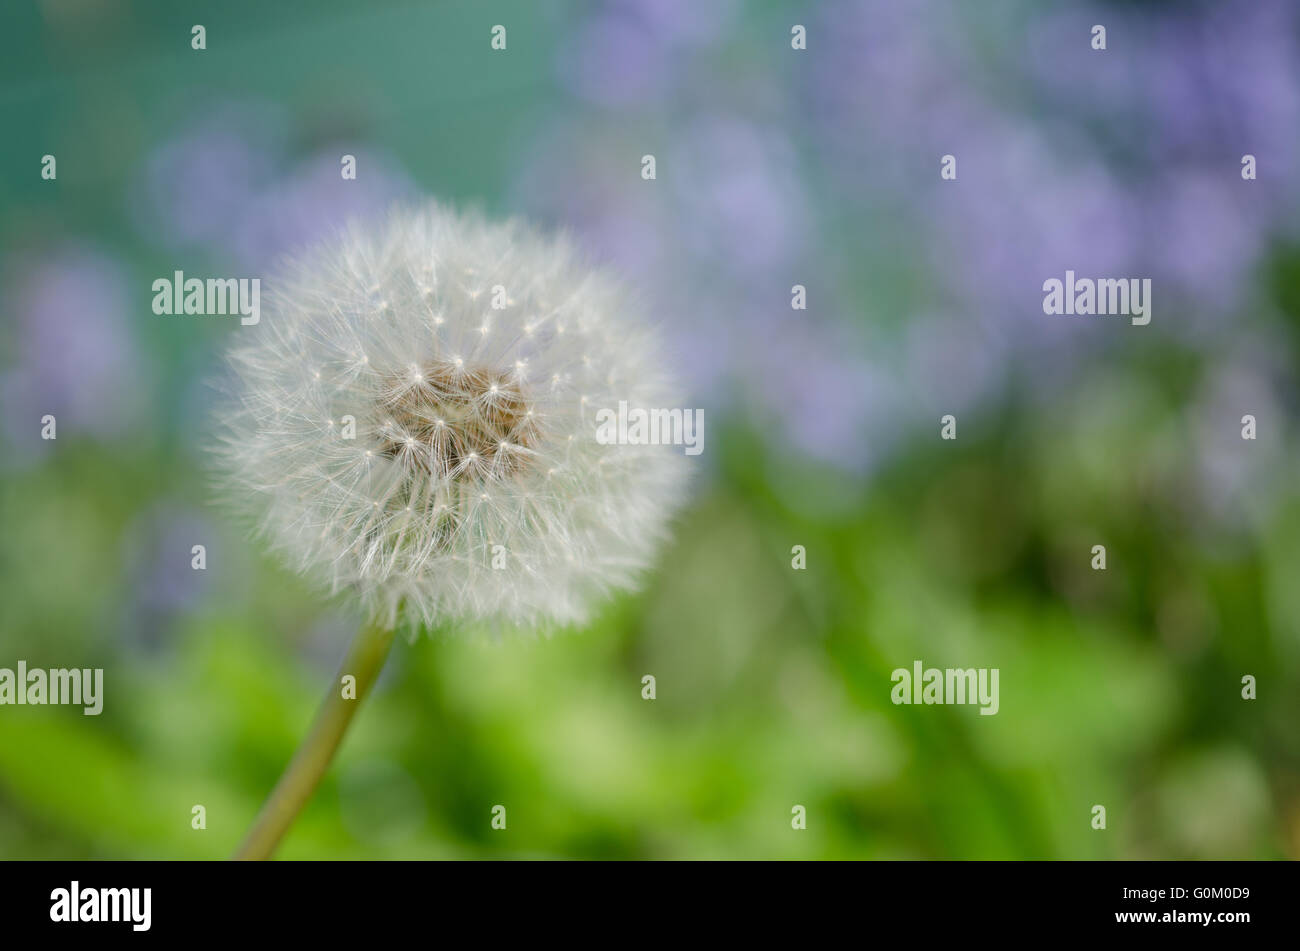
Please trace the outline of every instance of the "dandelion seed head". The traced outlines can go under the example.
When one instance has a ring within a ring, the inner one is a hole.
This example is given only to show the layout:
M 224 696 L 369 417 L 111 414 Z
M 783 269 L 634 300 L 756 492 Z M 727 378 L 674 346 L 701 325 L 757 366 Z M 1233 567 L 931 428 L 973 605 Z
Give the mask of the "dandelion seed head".
M 585 265 L 567 242 L 541 235 L 517 221 L 501 224 L 431 206 L 395 214 L 382 227 L 356 227 L 300 257 L 267 289 L 260 324 L 241 328 L 230 358 L 231 394 L 221 412 L 217 453 L 225 495 L 255 518 L 261 535 L 291 566 L 333 591 L 351 590 L 371 616 L 388 623 L 499 623 L 532 628 L 583 622 L 609 593 L 633 587 L 653 557 L 684 492 L 685 465 L 679 447 L 598 443 L 591 407 L 682 405 L 658 341 L 615 279 Z M 511 306 L 492 317 L 503 332 L 487 333 L 482 304 L 483 286 L 506 286 Z M 499 546 L 509 553 L 507 569 L 493 555 Z

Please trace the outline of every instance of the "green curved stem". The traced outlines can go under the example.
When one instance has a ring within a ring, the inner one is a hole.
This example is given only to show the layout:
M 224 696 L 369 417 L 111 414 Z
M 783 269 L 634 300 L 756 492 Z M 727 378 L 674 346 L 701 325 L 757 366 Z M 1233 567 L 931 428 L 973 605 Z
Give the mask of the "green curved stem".
M 334 682 L 328 690 L 311 728 L 261 810 L 253 826 L 234 856 L 234 860 L 260 860 L 270 858 L 283 836 L 311 796 L 328 767 L 357 709 L 368 694 L 384 665 L 394 639 L 394 631 L 388 628 L 369 624 L 360 630 L 351 645 Z M 346 674 L 355 677 L 355 699 L 344 699 L 342 679 Z

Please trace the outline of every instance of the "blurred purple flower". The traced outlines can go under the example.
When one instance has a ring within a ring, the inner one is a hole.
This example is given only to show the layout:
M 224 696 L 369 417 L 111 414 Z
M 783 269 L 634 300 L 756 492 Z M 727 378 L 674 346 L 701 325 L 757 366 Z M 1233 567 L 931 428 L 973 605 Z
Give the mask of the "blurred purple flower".
M 566 56 L 558 64 L 562 80 L 576 95 L 602 106 L 623 106 L 662 100 L 680 77 L 682 62 L 691 50 L 712 43 L 732 20 L 736 5 L 735 0 L 714 0 L 706 5 L 684 0 L 618 0 L 600 8 L 580 23 L 575 41 L 566 45 Z
M 230 238 L 253 199 L 272 182 L 283 159 L 283 122 L 270 110 L 258 106 L 230 104 L 219 106 L 155 150 L 146 160 L 133 204 L 138 229 L 156 244 L 189 247 L 218 244 Z
M 682 224 L 678 236 L 690 260 L 704 264 L 714 281 L 725 271 L 736 281 L 753 281 L 776 275 L 778 286 L 786 281 L 808 233 L 807 210 L 808 202 L 792 150 L 785 135 L 736 117 L 712 117 L 698 120 L 686 129 L 668 153 L 667 185 L 673 191 Z
M 901 377 L 896 383 L 906 394 L 906 404 L 914 417 L 935 423 L 944 414 L 962 415 L 994 392 L 1001 380 L 999 372 L 1006 362 L 1005 351 L 1011 346 L 1006 339 L 992 336 L 987 330 L 963 316 L 932 316 L 910 322 L 901 342 L 901 355 L 892 364 Z
M 1268 232 L 1238 196 L 1240 187 L 1250 187 L 1237 179 L 1238 194 L 1224 184 L 1223 175 L 1197 171 L 1172 171 L 1158 186 L 1151 189 L 1142 205 L 1146 219 L 1143 253 L 1146 271 L 1168 279 L 1198 306 L 1188 311 L 1188 321 L 1202 323 L 1240 303 L 1245 283 L 1267 244 Z M 1238 177 L 1230 170 L 1229 178 Z
M 1026 128 L 1006 124 L 985 137 L 964 142 L 959 151 L 958 180 L 927 190 L 931 198 L 924 206 L 934 273 L 951 280 L 953 293 L 999 323 L 1011 322 L 1018 337 L 1052 333 L 1041 311 L 1043 281 L 1072 269 L 1081 277 L 1136 275 L 1140 235 L 1137 220 L 1124 192 L 1101 163 L 1069 160 L 1051 150 Z
M 512 204 L 571 233 L 597 260 L 612 266 L 650 293 L 656 290 L 674 252 L 673 245 L 662 240 L 671 227 L 671 212 L 658 193 L 648 188 L 628 187 L 628 175 L 633 176 L 633 186 L 638 181 L 633 146 L 621 139 L 575 124 L 555 125 L 535 143 L 518 169 L 513 189 Z
M 1026 79 L 1045 108 L 1079 118 L 1128 156 L 1146 162 L 1145 175 L 1181 165 L 1201 165 L 1234 172 L 1243 152 L 1267 153 L 1279 169 L 1293 167 L 1300 147 L 1300 63 L 1298 59 L 1300 8 L 1290 0 L 1256 0 L 1250 3 L 1195 3 L 1121 7 L 1097 4 L 1044 11 L 1029 21 Z M 1108 51 L 1098 54 L 1084 41 L 1095 22 L 1108 25 Z
M 578 36 L 572 47 L 574 55 L 561 61 L 561 77 L 574 93 L 595 103 L 610 106 L 647 101 L 661 96 L 674 75 L 671 63 L 674 51 L 661 38 L 626 14 L 618 11 L 603 11 L 578 28 Z
M 790 288 L 808 273 L 801 265 L 809 242 L 808 202 L 786 134 L 738 118 L 713 116 L 692 121 L 660 157 L 660 179 L 644 183 L 638 176 L 637 151 L 621 141 L 576 125 L 558 130 L 532 150 L 516 184 L 516 203 L 544 219 L 562 224 L 597 257 L 611 264 L 636 285 L 677 346 L 676 364 L 696 396 L 717 408 L 738 381 L 766 380 L 779 364 L 783 387 L 757 386 L 746 396 L 753 416 L 804 429 L 790 436 L 825 457 L 841 457 L 856 466 L 861 439 L 841 438 L 861 417 L 850 397 L 825 407 L 831 390 L 850 384 L 850 371 L 831 381 L 825 362 L 836 350 L 823 336 L 832 323 L 808 319 L 790 308 Z
M 575 126 L 565 127 L 538 144 L 520 171 L 515 190 L 516 201 L 534 214 L 564 226 L 594 254 L 632 278 L 652 295 L 686 283 L 694 299 L 697 284 L 722 290 L 732 302 L 723 317 L 732 322 L 747 318 L 736 301 L 753 281 L 770 281 L 788 295 L 796 265 L 808 236 L 807 200 L 786 138 L 737 119 L 723 118 L 695 121 L 660 160 L 665 171 L 655 183 L 641 183 L 634 150 L 621 141 Z M 699 314 L 683 313 L 682 319 L 695 322 Z
M 918 180 L 917 165 L 923 162 L 925 181 L 935 178 L 939 154 L 954 151 L 985 110 L 969 43 L 956 9 L 935 0 L 916 0 L 906 3 L 866 4 L 846 0 L 820 5 L 811 29 L 817 52 L 809 57 L 806 86 L 798 108 L 821 139 L 830 145 L 828 161 L 852 192 L 867 188 L 889 189 Z
M 762 420 L 766 415 L 778 422 L 780 431 L 770 434 L 767 443 L 780 453 L 828 463 L 853 471 L 866 471 L 886 456 L 899 426 L 890 420 L 890 411 L 896 409 L 897 391 L 885 373 L 857 355 L 861 348 L 835 346 L 831 340 L 792 329 L 759 353 L 754 354 L 744 388 L 748 415 Z
M 1042 283 L 1050 277 L 1152 277 L 1157 331 L 1219 333 L 1225 309 L 1241 305 L 1248 277 L 1274 230 L 1291 227 L 1298 191 L 1278 173 L 1300 155 L 1296 13 L 1276 0 L 1263 0 L 1247 14 L 1212 5 L 1038 7 L 1015 2 L 971 6 L 952 0 L 870 4 L 846 0 L 821 4 L 810 27 L 811 52 L 800 67 L 805 84 L 793 102 L 752 95 L 737 109 L 735 86 L 707 88 L 683 120 L 672 93 L 711 65 L 706 46 L 663 36 L 653 19 L 661 4 L 604 7 L 585 24 L 589 59 L 562 65 L 584 96 L 600 104 L 635 105 L 643 122 L 681 130 L 654 150 L 629 128 L 622 138 L 572 123 L 532 154 L 519 182 L 520 203 L 574 228 L 583 240 L 643 286 L 654 308 L 688 345 L 682 362 L 697 389 L 713 398 L 738 385 L 749 408 L 773 418 L 804 451 L 857 468 L 892 442 L 904 419 L 973 407 L 1016 369 L 1038 389 L 1052 389 L 1119 338 L 1096 322 L 1044 316 Z M 852 320 L 885 316 L 849 275 L 868 265 L 873 277 L 914 266 L 914 308 L 867 350 L 843 328 Z M 850 215 L 886 237 L 849 250 L 817 242 Z M 806 179 L 793 146 L 802 125 L 821 143 L 808 158 L 824 176 Z M 649 186 L 635 178 L 635 159 L 645 150 L 659 154 L 659 182 Z M 810 284 L 818 303 L 807 313 L 787 310 L 790 284 Z M 1261 181 L 1242 182 L 1239 157 L 1247 151 L 1260 156 Z M 945 153 L 957 156 L 958 181 L 940 181 L 938 164 Z M 1108 25 L 1108 51 L 1090 49 L 1092 24 Z
M 41 418 L 48 413 L 56 417 L 59 436 L 76 433 L 111 436 L 128 429 L 140 416 L 148 385 L 129 320 L 131 301 L 126 275 L 114 259 L 87 244 L 67 244 L 50 250 L 16 255 L 5 261 L 5 310 L 14 316 L 13 361 L 0 377 L 5 413 L 4 425 L 11 445 L 29 455 L 50 444 L 40 438 Z
M 231 242 L 232 251 L 249 272 L 263 272 L 271 267 L 277 258 L 326 237 L 352 219 L 384 214 L 396 203 L 417 193 L 415 186 L 397 164 L 382 153 L 340 148 L 336 151 L 319 153 L 296 166 L 287 176 L 272 183 L 248 199 Z M 341 158 L 345 152 L 356 157 L 357 179 L 345 180 L 341 174 Z
M 1016 4 L 982 6 L 977 13 L 951 0 L 920 0 L 909 4 L 834 4 L 824 7 L 817 35 L 825 37 L 825 53 L 811 64 L 807 108 L 847 201 L 915 219 L 926 236 L 917 249 L 929 257 L 946 305 L 968 307 L 977 320 L 1021 343 L 1016 347 L 1063 364 L 1078 361 L 1077 343 L 1088 335 L 1041 318 L 1041 281 L 1070 269 L 1083 276 L 1147 276 L 1180 325 L 1220 326 L 1223 310 L 1239 305 L 1251 270 L 1272 231 L 1293 227 L 1299 190 L 1278 180 L 1300 153 L 1300 63 L 1295 5 L 1269 0 L 1249 5 L 1072 6 L 1028 9 Z M 1260 159 L 1261 181 L 1246 183 L 1240 179 L 1240 158 L 1249 151 Z M 958 157 L 958 181 L 939 182 L 937 164 L 944 153 Z M 1096 22 L 1108 27 L 1108 50 L 1092 51 L 1089 32 Z M 910 197 L 890 204 L 893 193 Z
M 1189 318 L 1207 320 L 1238 303 L 1251 270 L 1272 234 L 1294 231 L 1300 191 L 1286 172 L 1300 159 L 1300 8 L 1288 0 L 1262 0 L 1248 4 L 1194 4 L 1122 9 L 1105 6 L 1052 12 L 1032 21 L 1027 82 L 1041 90 L 1042 107 L 1092 130 L 1095 138 L 1115 150 L 1129 201 L 1142 217 L 1144 266 L 1196 308 Z M 1108 23 L 1108 52 L 1098 55 L 1080 41 L 1094 23 Z M 1241 159 L 1246 153 L 1257 156 L 1259 179 L 1250 183 L 1241 180 Z
M 281 255 L 325 237 L 352 218 L 384 213 L 394 202 L 416 193 L 415 187 L 397 163 L 383 153 L 342 145 L 295 163 L 287 154 L 283 140 L 283 118 L 267 106 L 225 105 L 158 148 L 145 164 L 137 220 L 142 232 L 161 245 L 194 247 L 233 260 L 248 274 L 265 274 Z M 356 156 L 356 179 L 342 179 L 342 155 Z

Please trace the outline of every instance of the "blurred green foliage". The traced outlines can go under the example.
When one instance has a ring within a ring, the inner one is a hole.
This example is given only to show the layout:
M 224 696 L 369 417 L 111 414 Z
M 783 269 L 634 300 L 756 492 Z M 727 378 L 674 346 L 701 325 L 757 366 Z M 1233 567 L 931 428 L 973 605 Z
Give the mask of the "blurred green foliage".
M 1300 501 L 1293 495 L 1255 544 L 1226 555 L 1221 539 L 1160 532 L 1161 482 L 1139 486 L 1126 466 L 1087 468 L 1060 450 L 1078 431 L 1031 419 L 1004 419 L 945 456 L 918 446 L 861 492 L 848 482 L 791 499 L 754 434 L 728 433 L 720 472 L 701 487 L 647 592 L 615 603 L 591 629 L 544 638 L 465 639 L 446 632 L 401 645 L 328 778 L 284 845 L 283 857 L 587 856 L 592 857 L 1278 857 L 1294 854 L 1297 695 L 1293 661 L 1297 600 L 1289 591 Z M 106 476 L 132 467 L 111 450 L 60 449 L 43 467 L 4 485 L 6 654 L 53 666 L 74 655 L 107 669 L 105 713 L 94 719 L 73 708 L 5 708 L 0 714 L 0 853 L 10 856 L 222 857 L 236 844 L 306 727 L 336 658 L 348 620 L 330 636 L 310 633 L 322 610 L 291 576 L 264 562 L 243 579 L 218 571 L 219 585 L 168 630 L 166 643 L 134 649 L 118 622 L 130 585 L 114 572 L 113 540 L 127 513 L 151 498 L 141 484 Z M 947 666 L 999 666 L 1002 711 L 982 718 L 970 707 L 897 707 L 889 703 L 890 671 L 917 658 Z M 1081 523 L 1111 541 L 1108 571 L 1092 573 L 1076 534 Z M 200 474 L 161 453 L 150 458 L 172 486 L 197 485 Z M 1103 453 L 1126 444 L 1123 424 L 1096 431 L 1081 449 Z M 1162 634 L 1164 609 L 1195 611 L 1174 642 Z M 1109 830 L 1097 834 L 1088 824 L 1092 804 L 1108 805 Z M 1259 677 L 1259 700 L 1239 699 L 1242 672 Z M 792 805 L 808 807 L 808 831 L 791 831 Z M 807 547 L 808 570 L 790 570 L 791 545 Z M 489 829 L 492 805 L 507 806 L 507 831 Z M 191 805 L 207 807 L 207 831 L 190 830 Z M 641 676 L 657 677 L 657 700 L 641 700 Z M 1168 412 L 1155 410 L 1145 424 L 1173 426 Z M 829 512 L 807 505 L 817 496 L 836 500 Z M 1158 459 L 1130 457 L 1132 468 L 1158 467 Z M 246 545 L 232 532 L 223 549 Z

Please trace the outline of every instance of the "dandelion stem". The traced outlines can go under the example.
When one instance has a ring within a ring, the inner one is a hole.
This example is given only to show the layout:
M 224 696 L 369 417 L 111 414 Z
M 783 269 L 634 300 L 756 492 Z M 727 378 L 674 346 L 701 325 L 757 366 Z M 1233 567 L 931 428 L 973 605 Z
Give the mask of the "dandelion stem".
M 368 694 L 384 665 L 394 638 L 393 629 L 375 624 L 367 624 L 356 635 L 334 681 L 327 692 L 310 731 L 299 747 L 259 814 L 252 828 L 233 857 L 237 860 L 260 860 L 270 858 L 283 836 L 311 796 L 328 767 L 357 709 Z M 342 678 L 349 675 L 355 678 L 355 693 L 347 692 L 356 699 L 345 699 Z

